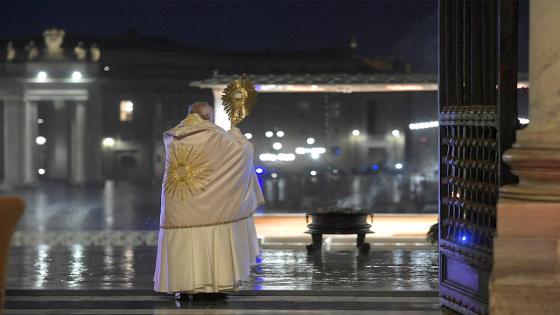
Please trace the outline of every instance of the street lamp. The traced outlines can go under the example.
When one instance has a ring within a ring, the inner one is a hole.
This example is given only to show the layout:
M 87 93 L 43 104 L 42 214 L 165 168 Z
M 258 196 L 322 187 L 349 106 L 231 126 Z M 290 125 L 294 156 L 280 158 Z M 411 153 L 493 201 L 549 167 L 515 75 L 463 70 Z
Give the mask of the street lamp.
M 81 80 L 83 76 L 82 77 L 82 73 L 78 71 L 74 71 L 71 76 L 72 80 L 77 81 Z
M 36 136 L 36 144 L 41 146 L 45 144 L 47 140 L 46 138 L 42 136 L 38 136 L 37 138 Z
M 40 71 L 37 75 L 37 79 L 41 81 L 45 81 L 48 77 L 48 74 L 44 71 Z
M 112 138 L 108 137 L 103 139 L 102 143 L 104 147 L 114 147 L 115 143 L 115 140 Z

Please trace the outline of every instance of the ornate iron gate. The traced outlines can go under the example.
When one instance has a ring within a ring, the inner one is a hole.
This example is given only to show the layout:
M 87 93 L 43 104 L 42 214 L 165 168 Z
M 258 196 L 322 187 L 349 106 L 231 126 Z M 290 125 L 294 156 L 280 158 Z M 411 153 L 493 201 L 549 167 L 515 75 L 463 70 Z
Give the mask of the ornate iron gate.
M 496 207 L 500 185 L 512 182 L 512 176 L 501 161 L 502 152 L 512 145 L 517 124 L 517 56 L 517 2 L 511 1 L 440 0 L 439 32 L 440 40 L 439 73 L 440 147 L 440 194 L 439 219 L 440 299 L 442 304 L 464 314 L 488 314 L 488 285 L 492 263 L 492 251 L 496 225 Z

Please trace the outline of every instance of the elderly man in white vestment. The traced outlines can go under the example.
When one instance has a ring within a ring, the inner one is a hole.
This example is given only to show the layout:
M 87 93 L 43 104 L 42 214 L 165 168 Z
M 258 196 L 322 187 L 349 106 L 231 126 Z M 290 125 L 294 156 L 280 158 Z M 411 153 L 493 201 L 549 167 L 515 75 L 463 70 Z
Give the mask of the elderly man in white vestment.
M 196 102 L 189 109 L 189 114 L 180 124 L 164 133 L 166 156 L 165 173 L 162 186 L 160 226 L 154 282 L 154 290 L 159 292 L 174 293 L 178 299 L 185 300 L 192 294 L 195 299 L 220 299 L 227 298 L 226 292 L 234 290 L 248 277 L 251 265 L 255 263 L 259 250 L 253 218 L 253 213 L 264 201 L 253 164 L 253 147 L 236 127 L 227 132 L 213 123 L 213 108 L 206 103 Z

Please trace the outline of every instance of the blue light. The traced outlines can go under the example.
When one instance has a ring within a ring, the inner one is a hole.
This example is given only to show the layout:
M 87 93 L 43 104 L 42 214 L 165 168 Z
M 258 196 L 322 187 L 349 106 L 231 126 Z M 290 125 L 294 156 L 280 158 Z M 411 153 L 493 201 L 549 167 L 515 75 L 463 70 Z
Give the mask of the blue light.
M 466 241 L 466 236 L 463 236 L 462 239 L 462 241 Z
M 379 170 L 379 165 L 377 164 L 373 164 L 372 166 L 372 170 L 377 171 Z
M 259 167 L 257 168 L 256 169 L 256 173 L 258 174 L 262 174 L 264 171 L 264 169 Z

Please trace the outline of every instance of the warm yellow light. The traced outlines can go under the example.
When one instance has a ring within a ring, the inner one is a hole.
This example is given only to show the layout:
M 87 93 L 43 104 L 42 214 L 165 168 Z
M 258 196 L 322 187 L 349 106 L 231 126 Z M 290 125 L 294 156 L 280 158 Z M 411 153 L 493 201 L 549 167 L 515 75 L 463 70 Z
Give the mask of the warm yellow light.
M 108 138 L 104 138 L 102 142 L 103 146 L 108 147 L 113 147 L 115 144 L 115 140 L 113 138 L 107 137 Z
M 125 122 L 132 121 L 133 118 L 134 104 L 132 101 L 128 100 L 122 100 L 120 103 L 120 120 L 121 122 Z

